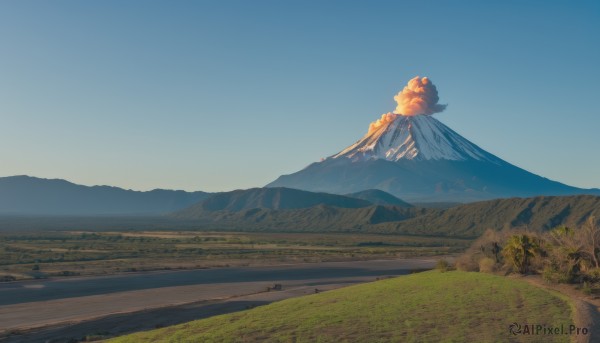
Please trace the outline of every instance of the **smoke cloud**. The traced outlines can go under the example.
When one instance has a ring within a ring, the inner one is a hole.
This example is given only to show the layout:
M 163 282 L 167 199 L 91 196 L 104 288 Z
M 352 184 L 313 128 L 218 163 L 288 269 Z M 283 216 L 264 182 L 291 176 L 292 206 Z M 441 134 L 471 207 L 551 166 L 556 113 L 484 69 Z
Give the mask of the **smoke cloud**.
M 368 134 L 369 134 L 375 131 L 382 126 L 383 126 L 394 121 L 399 115 L 394 113 L 388 112 L 389 113 L 382 114 L 381 118 L 375 121 L 370 124 Z
M 426 77 L 422 78 L 418 76 L 409 81 L 407 85 L 393 99 L 397 102 L 397 106 L 393 113 L 389 112 L 384 114 L 377 120 L 370 124 L 368 134 L 372 133 L 381 127 L 392 122 L 400 116 L 430 115 L 435 113 L 442 112 L 448 105 L 438 104 L 439 99 L 436 86 Z
M 426 77 L 421 78 L 418 76 L 409 81 L 402 91 L 397 94 L 393 99 L 398 103 L 394 113 L 406 116 L 425 115 L 429 115 L 443 111 L 447 105 L 438 104 L 439 98 L 436 86 Z

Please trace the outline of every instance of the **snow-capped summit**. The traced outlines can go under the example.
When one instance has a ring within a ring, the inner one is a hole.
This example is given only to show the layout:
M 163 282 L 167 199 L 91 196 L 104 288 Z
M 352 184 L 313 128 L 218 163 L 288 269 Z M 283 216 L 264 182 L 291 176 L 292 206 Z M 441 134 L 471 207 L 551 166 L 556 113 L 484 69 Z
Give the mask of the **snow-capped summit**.
M 448 160 L 461 161 L 473 159 L 481 161 L 487 161 L 495 163 L 501 163 L 500 159 L 478 147 L 430 115 L 403 116 L 396 114 L 387 114 L 390 119 L 373 128 L 362 139 L 330 158 L 348 158 L 354 161 L 361 161 L 373 159 L 384 159 L 389 161 L 410 160 Z

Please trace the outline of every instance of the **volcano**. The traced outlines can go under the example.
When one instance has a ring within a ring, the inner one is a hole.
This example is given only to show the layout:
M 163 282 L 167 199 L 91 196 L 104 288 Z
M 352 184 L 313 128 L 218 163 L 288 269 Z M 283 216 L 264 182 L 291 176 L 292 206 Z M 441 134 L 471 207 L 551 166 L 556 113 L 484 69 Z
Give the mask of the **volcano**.
M 536 175 L 511 164 L 484 150 L 451 129 L 429 114 L 411 115 L 389 113 L 383 115 L 381 119 L 371 124 L 369 131 L 364 137 L 340 152 L 290 175 L 281 176 L 265 187 L 285 187 L 313 191 L 346 194 L 371 189 L 383 190 L 409 202 L 468 202 L 510 197 L 526 197 L 544 195 L 600 194 L 600 190 L 576 188 Z

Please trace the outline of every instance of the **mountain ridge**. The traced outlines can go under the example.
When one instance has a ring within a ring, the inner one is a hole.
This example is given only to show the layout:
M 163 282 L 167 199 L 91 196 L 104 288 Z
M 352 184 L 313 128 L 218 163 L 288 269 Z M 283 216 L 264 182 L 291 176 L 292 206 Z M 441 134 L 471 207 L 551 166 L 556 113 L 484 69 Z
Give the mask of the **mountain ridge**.
M 387 192 L 377 189 L 370 189 L 362 191 L 346 194 L 345 195 L 350 197 L 355 198 L 366 200 L 376 205 L 392 205 L 402 207 L 414 207 L 413 205 L 402 200 L 398 198 Z
M 375 205 L 357 208 L 341 208 L 322 204 L 308 208 L 290 209 L 272 209 L 260 208 L 231 211 L 220 210 L 191 213 L 178 212 L 173 217 L 179 219 L 194 220 L 205 229 L 215 229 L 231 231 L 290 232 L 344 232 L 458 237 L 465 238 L 476 238 L 487 229 L 498 230 L 516 228 L 526 228 L 530 230 L 548 230 L 561 225 L 576 227 L 580 225 L 590 216 L 594 216 L 600 224 L 600 196 L 584 195 L 575 196 L 546 196 L 489 200 L 460 205 L 445 209 L 389 206 L 391 205 Z
M 201 192 L 188 192 L 177 190 L 156 189 L 149 191 L 134 191 L 112 186 L 89 186 L 79 185 L 63 179 L 46 179 L 23 175 L 0 177 L 0 214 L 51 215 L 131 215 L 164 214 L 187 207 L 209 196 L 211 193 Z
M 199 215 L 205 212 L 225 211 L 234 212 L 257 209 L 257 208 L 275 210 L 298 209 L 307 208 L 319 205 L 324 205 L 333 206 L 341 208 L 358 208 L 371 206 L 373 204 L 367 200 L 341 195 L 304 191 L 295 189 L 280 187 L 274 188 L 255 188 L 217 193 L 209 197 L 190 207 L 177 212 L 176 216 L 190 216 Z

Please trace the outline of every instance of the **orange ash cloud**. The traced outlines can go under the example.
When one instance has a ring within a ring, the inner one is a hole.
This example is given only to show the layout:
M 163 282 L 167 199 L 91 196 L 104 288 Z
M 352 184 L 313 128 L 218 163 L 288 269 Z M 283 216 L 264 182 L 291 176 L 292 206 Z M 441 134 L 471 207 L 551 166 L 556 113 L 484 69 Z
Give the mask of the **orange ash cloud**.
M 397 94 L 393 99 L 398 103 L 394 113 L 406 116 L 411 116 L 424 114 L 429 115 L 443 111 L 447 107 L 444 105 L 438 104 L 439 98 L 436 86 L 426 77 L 421 78 L 418 76 L 409 81 L 402 91 Z
M 377 120 L 370 124 L 368 134 L 370 134 L 381 127 L 390 123 L 400 116 L 429 115 L 443 111 L 447 105 L 438 104 L 439 98 L 436 86 L 426 77 L 421 78 L 418 76 L 409 81 L 402 91 L 397 94 L 393 99 L 397 102 L 397 106 L 394 112 L 389 112 L 384 114 Z

